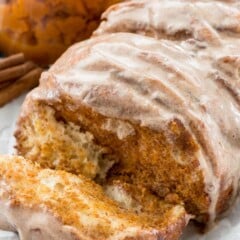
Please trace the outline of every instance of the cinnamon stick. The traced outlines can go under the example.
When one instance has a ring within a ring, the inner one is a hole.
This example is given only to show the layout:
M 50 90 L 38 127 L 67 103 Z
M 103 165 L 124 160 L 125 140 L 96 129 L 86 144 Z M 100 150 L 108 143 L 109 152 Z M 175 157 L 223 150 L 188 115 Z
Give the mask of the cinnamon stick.
M 4 69 L 24 63 L 25 60 L 24 55 L 23 53 L 18 53 L 20 54 L 15 54 L 11 56 L 3 58 L 0 59 L 0 70 L 3 69 Z
M 17 80 L 12 84 L 0 90 L 0 107 L 4 105 L 15 98 L 19 96 L 26 91 L 27 91 L 37 86 L 38 85 L 40 76 L 43 71 L 43 69 L 39 68 L 35 68 L 25 75 L 19 79 Z
M 17 80 L 15 79 L 13 80 L 0 83 L 0 90 L 6 87 L 11 84 L 15 84 L 13 83 Z
M 12 67 L 2 70 L 0 70 L 0 83 L 11 80 L 11 79 L 15 79 L 20 77 L 24 75 L 34 68 L 35 66 L 35 64 L 29 61 L 29 62 L 24 63 L 20 65 Z

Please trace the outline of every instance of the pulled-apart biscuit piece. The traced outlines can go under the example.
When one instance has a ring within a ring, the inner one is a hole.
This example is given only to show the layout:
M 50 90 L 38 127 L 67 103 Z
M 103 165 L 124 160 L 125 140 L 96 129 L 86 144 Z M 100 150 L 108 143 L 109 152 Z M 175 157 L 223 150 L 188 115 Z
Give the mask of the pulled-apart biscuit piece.
M 166 239 L 171 240 L 178 239 L 189 218 L 186 214 L 184 208 L 178 205 L 168 209 L 158 217 L 159 221 L 147 214 L 136 213 L 132 210 L 125 209 L 106 196 L 100 186 L 82 176 L 76 176 L 66 172 L 46 169 L 42 169 L 38 166 L 33 164 L 21 157 L 14 157 L 0 156 L 0 228 L 5 230 L 16 231 L 19 233 L 20 239 L 29 240 L 27 239 L 80 240 L 103 240 L 107 239 L 111 240 L 128 239 Z

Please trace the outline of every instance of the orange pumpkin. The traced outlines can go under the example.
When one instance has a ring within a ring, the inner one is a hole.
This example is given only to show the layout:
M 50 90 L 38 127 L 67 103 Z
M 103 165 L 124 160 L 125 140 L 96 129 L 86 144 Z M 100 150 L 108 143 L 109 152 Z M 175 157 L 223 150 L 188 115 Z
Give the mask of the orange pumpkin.
M 88 38 L 94 29 L 98 26 L 101 14 L 108 6 L 120 1 L 121 0 L 37 0 L 0 0 L 0 51 L 6 54 L 12 54 L 18 52 L 24 52 L 26 57 L 42 65 L 52 64 L 67 48 L 69 46 L 75 42 Z

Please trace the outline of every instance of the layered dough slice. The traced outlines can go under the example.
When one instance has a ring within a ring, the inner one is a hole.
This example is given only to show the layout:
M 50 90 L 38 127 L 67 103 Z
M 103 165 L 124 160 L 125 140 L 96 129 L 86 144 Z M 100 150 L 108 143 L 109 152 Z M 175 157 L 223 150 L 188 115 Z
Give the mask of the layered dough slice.
M 46 169 L 42 169 L 38 166 L 33 164 L 21 157 L 0 156 L 0 229 L 15 231 L 19 233 L 20 239 L 28 240 L 32 239 L 75 240 L 97 240 L 143 239 L 164 239 L 173 240 L 178 239 L 182 231 L 189 219 L 182 206 L 177 206 L 163 205 L 164 210 L 160 216 L 149 215 L 142 210 L 137 212 L 132 208 L 126 209 L 107 197 L 100 186 L 82 176 L 76 176 L 66 172 Z M 131 198 L 131 194 L 125 197 L 127 199 Z

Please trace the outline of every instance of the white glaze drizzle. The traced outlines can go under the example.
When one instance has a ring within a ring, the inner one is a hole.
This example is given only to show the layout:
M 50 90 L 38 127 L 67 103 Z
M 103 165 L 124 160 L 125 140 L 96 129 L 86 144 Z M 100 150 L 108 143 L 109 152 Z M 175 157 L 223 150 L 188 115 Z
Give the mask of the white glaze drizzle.
M 238 5 L 238 1 L 226 1 L 188 0 L 155 0 L 151 1 L 145 0 L 134 0 L 132 1 L 124 2 L 110 8 L 103 14 L 103 21 L 100 26 L 95 32 L 94 35 L 102 35 L 103 33 L 124 32 L 130 32 L 150 35 L 156 38 L 163 38 L 167 36 L 176 36 L 176 40 L 179 37 L 185 37 L 189 38 L 189 36 L 201 41 L 205 41 L 209 43 L 217 45 L 221 43 L 221 34 L 218 30 L 222 31 L 240 33 L 240 29 L 239 25 L 240 19 L 240 13 Z M 178 33 L 183 33 L 187 36 L 177 36 Z

